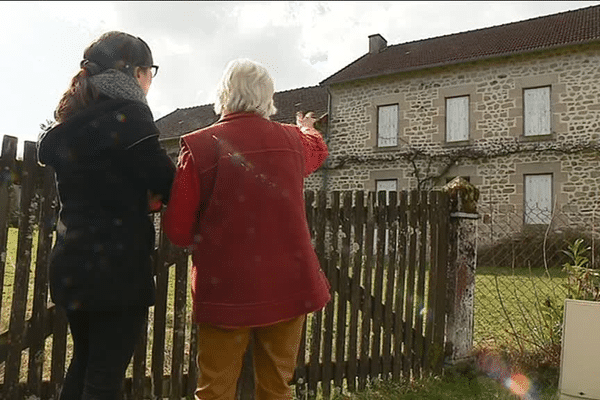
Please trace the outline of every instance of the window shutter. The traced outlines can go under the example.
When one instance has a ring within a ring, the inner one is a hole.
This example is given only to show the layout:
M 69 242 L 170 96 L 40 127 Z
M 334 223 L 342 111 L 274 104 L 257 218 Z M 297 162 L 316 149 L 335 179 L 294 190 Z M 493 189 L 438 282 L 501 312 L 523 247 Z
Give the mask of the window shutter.
M 381 191 L 386 191 L 387 193 L 386 197 L 387 197 L 389 201 L 389 192 L 397 192 L 397 179 L 384 179 L 380 180 L 376 180 L 376 192 L 378 193 Z M 389 231 L 386 230 L 384 248 L 384 254 L 388 252 L 389 235 Z M 373 246 L 373 250 L 374 254 L 377 254 L 377 244 L 374 240 Z M 377 237 L 377 226 L 375 229 L 375 237 Z
M 545 174 L 543 175 L 525 175 L 525 224 L 549 224 L 551 219 L 552 207 L 552 174 Z
M 524 136 L 548 135 L 551 134 L 550 101 L 550 87 L 540 87 L 542 88 L 526 89 L 524 92 Z
M 446 98 L 446 142 L 464 141 L 469 139 L 469 96 L 460 96 L 462 97 Z
M 397 104 L 396 105 L 378 106 L 378 147 L 386 147 L 397 146 L 398 128 L 398 114 L 399 108 Z

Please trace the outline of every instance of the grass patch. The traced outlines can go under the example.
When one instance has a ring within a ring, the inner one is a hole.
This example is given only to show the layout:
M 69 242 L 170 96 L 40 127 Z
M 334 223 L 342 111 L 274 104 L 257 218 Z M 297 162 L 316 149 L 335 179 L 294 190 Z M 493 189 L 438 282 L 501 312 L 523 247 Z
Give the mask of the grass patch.
M 2 290 L 2 308 L 0 311 L 0 333 L 7 331 L 9 327 L 14 279 L 17 257 L 18 229 L 14 228 L 9 228 L 7 246 L 5 257 L 5 265 L 4 284 Z M 37 230 L 33 232 L 32 247 L 29 282 L 27 310 L 26 313 L 26 318 L 30 318 L 33 304 L 34 290 L 34 279 L 36 255 L 38 236 Z
M 554 388 L 538 389 L 530 380 L 515 380 L 512 385 L 514 391 L 520 393 L 527 389 L 527 393 L 533 397 L 525 397 L 518 395 L 492 378 L 480 375 L 471 378 L 463 377 L 430 377 L 406 383 L 388 381 L 372 383 L 365 391 L 355 393 L 348 396 L 340 395 L 335 396 L 334 400 L 395 400 L 399 399 L 408 400 L 472 400 L 489 399 L 512 400 L 523 398 L 534 398 L 542 400 L 556 400 L 558 396 Z
M 539 304 L 551 304 L 559 309 L 563 304 L 567 294 L 567 289 L 563 286 L 566 282 L 566 273 L 560 268 L 552 268 L 547 271 L 543 268 L 527 269 L 489 268 L 478 268 L 476 275 L 475 308 L 475 319 L 474 336 L 476 344 L 487 346 L 493 343 L 505 343 L 513 338 L 515 332 L 526 333 L 536 328 L 531 325 L 533 320 L 539 320 L 543 317 L 539 313 Z

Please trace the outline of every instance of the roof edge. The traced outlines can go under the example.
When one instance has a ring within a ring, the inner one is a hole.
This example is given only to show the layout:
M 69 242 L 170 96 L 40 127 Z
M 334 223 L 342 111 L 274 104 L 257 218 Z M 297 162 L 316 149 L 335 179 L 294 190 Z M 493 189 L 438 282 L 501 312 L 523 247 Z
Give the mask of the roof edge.
M 539 16 L 517 21 L 502 23 L 504 24 L 493 25 L 486 27 L 452 33 L 421 39 L 396 44 L 387 46 L 387 49 L 393 48 L 393 47 L 419 43 L 420 42 L 444 38 L 465 34 L 489 30 L 506 26 L 514 25 L 529 22 L 536 20 L 548 18 L 576 12 L 580 12 L 586 9 L 595 8 L 600 6 L 600 4 L 585 7 L 549 14 L 541 15 Z
M 181 110 L 180 108 L 176 108 L 176 109 L 165 115 L 164 115 L 155 121 L 156 122 L 157 122 L 175 113 L 180 110 Z
M 593 39 L 565 44 L 560 44 L 552 46 L 532 48 L 519 51 L 513 51 L 502 53 L 493 54 L 476 57 L 468 59 L 462 59 L 454 61 L 444 62 L 419 66 L 389 73 L 367 75 L 356 78 L 346 79 L 330 83 L 326 83 L 326 81 L 331 79 L 335 74 L 318 83 L 321 85 L 328 86 L 371 79 L 378 77 L 390 76 L 404 73 L 441 67 L 446 66 L 452 66 L 493 59 L 496 58 L 501 58 L 554 50 L 565 48 L 574 47 L 594 43 L 600 43 L 600 39 L 597 38 Z M 358 58 L 355 62 L 359 60 Z

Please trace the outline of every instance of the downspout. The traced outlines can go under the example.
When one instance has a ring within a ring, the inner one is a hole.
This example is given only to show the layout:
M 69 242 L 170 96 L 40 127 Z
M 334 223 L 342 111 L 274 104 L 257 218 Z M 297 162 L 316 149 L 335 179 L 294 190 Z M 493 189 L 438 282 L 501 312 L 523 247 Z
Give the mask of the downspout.
M 325 86 L 327 93 L 327 107 L 328 119 L 327 128 L 325 132 L 325 138 L 324 138 L 329 150 L 329 134 L 330 126 L 333 120 L 332 115 L 331 98 L 331 94 L 329 88 L 329 86 Z M 325 161 L 323 170 L 322 181 L 322 185 L 321 189 L 324 191 L 328 191 L 329 171 L 329 166 L 330 162 L 329 161 L 331 155 L 331 151 L 330 154 Z

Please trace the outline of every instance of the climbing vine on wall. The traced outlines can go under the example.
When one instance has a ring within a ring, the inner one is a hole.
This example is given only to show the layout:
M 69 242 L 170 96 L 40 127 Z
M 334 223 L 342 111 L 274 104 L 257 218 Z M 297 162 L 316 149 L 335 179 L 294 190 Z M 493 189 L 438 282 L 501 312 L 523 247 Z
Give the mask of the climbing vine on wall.
M 449 148 L 431 147 L 417 147 L 408 145 L 402 149 L 385 153 L 343 154 L 330 156 L 324 168 L 331 170 L 339 170 L 352 165 L 369 165 L 402 161 L 410 166 L 412 175 L 417 181 L 417 189 L 424 189 L 432 187 L 439 179 L 445 176 L 451 167 L 465 160 L 484 162 L 489 159 L 520 154 L 531 154 L 566 155 L 587 152 L 600 153 L 600 143 L 596 141 L 581 141 L 571 140 L 551 141 L 531 141 L 525 142 L 515 138 L 508 139 L 504 138 L 477 142 L 473 145 Z

